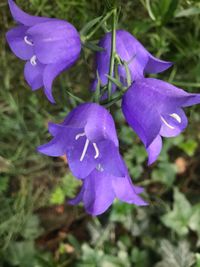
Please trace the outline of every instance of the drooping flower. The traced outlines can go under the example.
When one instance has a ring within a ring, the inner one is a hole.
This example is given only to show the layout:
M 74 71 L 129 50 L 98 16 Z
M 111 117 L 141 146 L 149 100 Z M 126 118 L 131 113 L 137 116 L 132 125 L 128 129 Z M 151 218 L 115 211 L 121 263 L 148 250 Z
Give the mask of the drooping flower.
M 124 176 L 124 166 L 119 159 L 117 152 L 119 144 L 113 119 L 109 112 L 101 106 L 95 103 L 86 103 L 80 105 L 70 112 L 62 124 L 57 124 L 49 123 L 49 132 L 53 135 L 53 139 L 48 143 L 39 147 L 37 151 L 50 156 L 60 156 L 66 154 L 70 169 L 75 177 L 83 179 L 89 175 L 93 170 L 97 169 L 101 170 L 102 168 L 111 174 L 118 176 Z
M 163 61 L 151 55 L 137 39 L 132 35 L 128 32 L 124 30 L 116 30 L 116 52 L 120 59 L 126 63 L 129 69 L 130 74 L 132 82 L 143 77 L 145 73 L 158 73 L 163 71 L 169 68 L 172 64 L 171 62 Z M 99 45 L 101 47 L 105 50 L 96 53 L 96 66 L 101 82 L 103 86 L 107 84 L 108 79 L 106 75 L 109 73 L 109 69 L 111 50 L 111 39 L 112 35 L 110 31 L 109 33 L 104 34 L 106 35 L 100 40 Z M 125 66 L 119 64 L 118 69 L 118 75 L 122 83 L 126 86 L 127 84 L 127 75 Z M 92 85 L 92 89 L 95 89 L 97 84 L 97 78 Z
M 14 19 L 18 24 L 18 26 L 8 31 L 6 35 L 6 38 L 9 45 L 14 54 L 21 59 L 26 61 L 24 72 L 25 79 L 33 91 L 43 87 L 46 95 L 50 102 L 54 103 L 55 101 L 52 95 L 52 84 L 55 77 L 63 71 L 69 68 L 78 59 L 81 48 L 81 43 L 79 34 L 73 25 L 65 21 L 61 20 L 43 17 L 31 16 L 20 9 L 13 0 L 8 0 L 11 13 Z
M 48 143 L 39 147 L 37 151 L 50 156 L 60 156 L 66 154 L 70 169 L 75 177 L 83 180 L 83 185 L 80 193 L 75 199 L 71 201 L 71 204 L 76 204 L 83 200 L 86 209 L 88 213 L 95 215 L 101 214 L 111 205 L 115 198 L 117 198 L 125 202 L 140 205 L 148 205 L 137 195 L 142 192 L 142 188 L 134 187 L 131 182 L 126 166 L 119 153 L 118 140 L 113 119 L 109 112 L 101 106 L 95 103 L 84 103 L 71 111 L 62 124 L 49 124 L 49 132 L 53 135 L 53 139 Z
M 144 144 L 149 156 L 148 164 L 152 164 L 156 160 L 160 153 L 162 148 L 162 137 L 173 137 L 178 135 L 186 128 L 188 123 L 187 118 L 182 108 L 194 105 L 200 103 L 200 94 L 195 94 L 189 93 L 166 82 L 152 78 L 144 78 L 133 83 L 124 95 L 122 101 L 122 109 L 125 117 L 128 123 L 138 135 Z
M 113 202 L 115 198 L 116 198 L 122 201 L 130 204 L 134 204 L 138 206 L 144 206 L 148 204 L 138 195 L 143 192 L 143 188 L 139 187 L 133 185 L 130 178 L 128 174 L 124 177 L 119 177 L 111 175 L 103 171 L 98 170 L 94 170 L 89 176 L 84 179 L 82 187 L 77 197 L 68 203 L 75 205 L 82 201 L 84 205 L 87 212 L 92 215 L 98 215 L 106 211 Z

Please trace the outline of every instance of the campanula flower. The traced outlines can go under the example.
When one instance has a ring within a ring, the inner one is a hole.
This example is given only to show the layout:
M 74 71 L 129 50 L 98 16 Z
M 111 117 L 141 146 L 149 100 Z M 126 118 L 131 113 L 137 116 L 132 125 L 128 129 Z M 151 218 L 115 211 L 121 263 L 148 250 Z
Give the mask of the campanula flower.
M 33 91 L 38 89 L 44 86 L 44 91 L 48 99 L 53 103 L 55 102 L 52 93 L 52 83 L 56 76 L 64 70 L 68 69 L 78 58 L 81 50 L 81 43 L 79 34 L 72 24 L 62 20 L 43 17 L 31 16 L 20 9 L 13 0 L 8 0 L 11 13 L 14 19 L 18 24 L 18 26 L 8 31 L 6 35 L 6 38 L 9 45 L 14 54 L 21 59 L 26 61 L 24 72 L 25 79 Z
M 89 175 L 94 170 L 104 170 L 113 175 L 120 176 L 124 176 L 124 166 L 119 158 L 117 153 L 119 144 L 113 119 L 109 112 L 101 106 L 95 103 L 86 103 L 80 105 L 70 112 L 62 124 L 57 124 L 49 123 L 49 132 L 53 135 L 53 139 L 48 143 L 39 147 L 37 151 L 50 156 L 60 156 L 66 154 L 70 169 L 75 177 L 83 179 Z
M 138 206 L 144 206 L 148 204 L 138 195 L 143 192 L 143 188 L 134 186 L 132 183 L 130 178 L 128 174 L 124 177 L 118 177 L 110 174 L 103 171 L 98 170 L 94 170 L 89 176 L 84 179 L 82 187 L 79 193 L 76 198 L 70 201 L 69 203 L 75 205 L 82 201 L 84 205 L 87 212 L 92 215 L 98 215 L 106 211 L 113 202 L 115 198 L 116 198 L 122 201 L 130 204 L 134 204 Z
M 158 73 L 163 71 L 169 68 L 173 64 L 170 62 L 166 62 L 152 56 L 136 38 L 128 32 L 124 30 L 116 30 L 116 52 L 122 62 L 126 62 L 127 66 L 128 66 L 131 78 L 131 82 L 135 81 L 135 80 L 143 78 L 145 73 Z M 103 86 L 107 84 L 108 79 L 106 75 L 109 73 L 110 58 L 111 52 L 111 41 L 112 33 L 110 32 L 105 34 L 105 36 L 100 40 L 99 45 L 101 47 L 105 50 L 96 53 L 96 65 L 98 74 L 100 79 Z M 126 66 L 120 65 L 118 67 L 118 75 L 122 83 L 126 86 L 127 84 L 127 75 L 125 67 Z M 97 78 L 92 85 L 92 89 L 95 89 L 97 84 Z
M 124 95 L 122 101 L 122 109 L 125 117 L 128 123 L 138 135 L 144 144 L 147 150 L 149 158 L 148 164 L 152 164 L 156 160 L 160 153 L 162 148 L 162 137 L 173 137 L 178 135 L 186 128 L 188 123 L 187 118 L 182 108 L 194 105 L 200 103 L 200 94 L 195 94 L 189 93 L 166 82 L 152 78 L 144 78 L 133 83 Z

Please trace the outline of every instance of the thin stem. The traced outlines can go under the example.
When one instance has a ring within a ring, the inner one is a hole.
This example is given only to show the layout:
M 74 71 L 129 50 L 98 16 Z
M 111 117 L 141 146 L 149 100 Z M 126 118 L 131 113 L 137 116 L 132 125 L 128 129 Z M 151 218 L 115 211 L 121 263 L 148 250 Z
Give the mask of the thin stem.
M 91 33 L 84 37 L 83 38 L 84 42 L 85 41 L 91 38 L 103 24 L 103 23 L 109 19 L 113 13 L 113 9 L 111 12 L 107 13 L 107 15 L 99 22 L 101 23 L 98 23 L 96 27 L 95 27 L 93 31 L 91 31 Z
M 113 11 L 113 17 L 112 28 L 112 32 L 111 49 L 110 63 L 109 72 L 109 76 L 112 77 L 113 77 L 114 67 L 115 63 L 116 47 L 116 32 L 117 16 L 117 11 L 115 8 Z M 109 78 L 108 83 L 108 99 L 110 100 L 112 92 L 112 82 Z

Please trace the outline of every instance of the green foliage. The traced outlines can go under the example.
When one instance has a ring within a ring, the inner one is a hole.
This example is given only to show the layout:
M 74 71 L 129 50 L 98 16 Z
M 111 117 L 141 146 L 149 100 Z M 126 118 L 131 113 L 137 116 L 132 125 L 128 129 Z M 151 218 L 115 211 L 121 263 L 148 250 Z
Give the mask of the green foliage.
M 198 204 L 192 206 L 183 194 L 176 188 L 174 191 L 174 200 L 173 209 L 162 217 L 161 219 L 164 224 L 168 227 L 175 231 L 175 232 L 181 236 L 188 234 L 189 230 L 190 229 L 194 231 L 199 235 L 200 233 L 200 205 Z
M 51 195 L 50 199 L 50 203 L 53 204 L 62 204 L 64 201 L 67 196 L 67 198 L 71 198 L 75 195 L 77 187 L 81 184 L 78 180 L 75 179 L 71 173 L 69 173 L 62 178 L 59 184 L 54 189 L 54 190 Z
M 170 242 L 166 240 L 162 240 L 160 246 L 160 252 L 162 256 L 163 260 L 155 265 L 157 266 L 155 267 L 169 267 L 167 266 L 174 267 L 192 267 L 195 262 L 195 258 L 194 253 L 192 253 L 190 252 L 188 243 L 184 242 L 180 242 L 178 246 L 179 247 L 174 247 Z

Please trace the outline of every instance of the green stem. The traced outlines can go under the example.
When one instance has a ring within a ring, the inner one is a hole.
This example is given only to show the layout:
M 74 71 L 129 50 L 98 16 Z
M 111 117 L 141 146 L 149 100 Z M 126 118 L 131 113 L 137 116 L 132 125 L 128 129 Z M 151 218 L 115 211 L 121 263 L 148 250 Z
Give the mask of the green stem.
M 113 77 L 114 67 L 115 63 L 116 47 L 116 33 L 117 11 L 115 8 L 113 11 L 113 17 L 112 28 L 112 32 L 111 49 L 110 63 L 109 72 L 109 76 L 112 77 Z M 110 100 L 112 92 L 112 82 L 109 78 L 108 83 L 108 99 Z
M 106 21 L 110 18 L 113 13 L 113 9 L 111 12 L 107 13 L 107 15 L 100 21 L 101 22 L 97 24 L 97 25 L 91 33 L 84 37 L 83 38 L 84 41 L 89 40 L 97 31 L 104 23 Z

